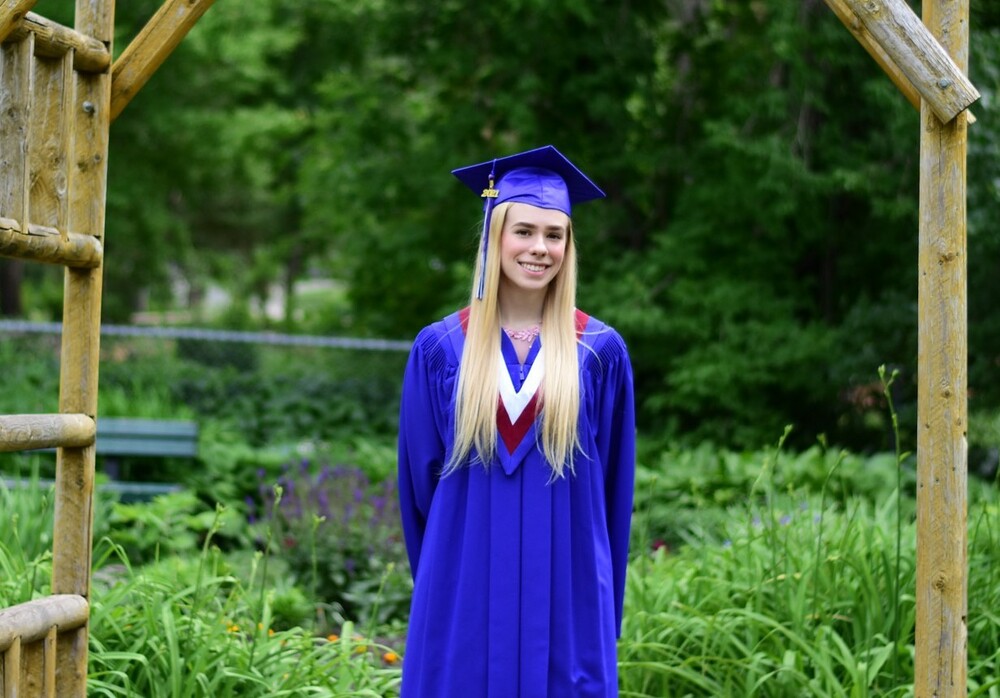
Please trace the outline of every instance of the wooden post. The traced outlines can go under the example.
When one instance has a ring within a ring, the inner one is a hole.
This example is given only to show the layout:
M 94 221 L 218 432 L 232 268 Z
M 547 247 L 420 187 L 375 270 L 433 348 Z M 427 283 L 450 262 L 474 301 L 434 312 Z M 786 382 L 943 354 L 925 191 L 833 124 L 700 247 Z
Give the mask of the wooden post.
M 967 695 L 967 311 L 966 250 L 966 177 L 967 125 L 965 113 L 943 124 L 925 100 L 921 110 L 918 317 L 917 557 L 915 675 L 914 698 L 947 698 Z M 962 70 L 967 72 L 969 0 L 924 0 L 923 21 Z

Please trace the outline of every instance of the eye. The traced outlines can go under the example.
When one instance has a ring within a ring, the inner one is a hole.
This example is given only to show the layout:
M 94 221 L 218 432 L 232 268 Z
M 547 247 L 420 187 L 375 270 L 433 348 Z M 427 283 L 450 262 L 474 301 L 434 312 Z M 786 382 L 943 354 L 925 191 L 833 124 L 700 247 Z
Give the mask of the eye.
M 555 231 L 552 231 L 547 234 L 548 239 L 555 241 L 559 241 L 563 239 L 563 233 Z
M 526 228 L 517 228 L 514 230 L 514 234 L 522 237 L 526 237 L 532 235 L 532 231 Z

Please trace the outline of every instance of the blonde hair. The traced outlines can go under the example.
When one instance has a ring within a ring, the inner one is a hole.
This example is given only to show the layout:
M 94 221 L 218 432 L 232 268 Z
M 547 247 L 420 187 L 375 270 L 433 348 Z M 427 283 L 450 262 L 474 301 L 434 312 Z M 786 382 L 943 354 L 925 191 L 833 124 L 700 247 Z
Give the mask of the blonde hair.
M 497 417 L 499 391 L 498 372 L 502 359 L 498 338 L 500 330 L 499 292 L 500 271 L 500 239 L 510 203 L 502 203 L 493 210 L 490 226 L 486 269 L 482 268 L 482 255 L 479 253 L 473 289 L 477 288 L 480 275 L 485 274 L 484 296 L 480 301 L 473 290 L 456 395 L 454 447 L 444 473 L 449 473 L 461 467 L 471 455 L 486 466 L 495 458 L 498 446 Z M 572 473 L 575 452 L 581 448 L 577 428 L 581 399 L 575 316 L 575 303 L 577 272 L 575 244 L 571 221 L 568 226 L 566 248 L 561 269 L 550 284 L 543 305 L 541 336 L 545 354 L 545 370 L 541 385 L 541 430 L 540 447 L 552 471 L 553 479 L 563 477 L 567 468 Z

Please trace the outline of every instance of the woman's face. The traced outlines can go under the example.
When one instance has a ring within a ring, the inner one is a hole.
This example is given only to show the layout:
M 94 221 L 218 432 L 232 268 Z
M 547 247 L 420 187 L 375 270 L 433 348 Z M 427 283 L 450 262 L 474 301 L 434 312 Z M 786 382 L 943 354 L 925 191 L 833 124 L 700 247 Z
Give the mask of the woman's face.
M 501 286 L 524 291 L 544 291 L 559 272 L 563 262 L 569 233 L 569 217 L 561 211 L 540 208 L 527 204 L 515 202 L 508 208 L 501 234 L 500 248 L 501 268 Z

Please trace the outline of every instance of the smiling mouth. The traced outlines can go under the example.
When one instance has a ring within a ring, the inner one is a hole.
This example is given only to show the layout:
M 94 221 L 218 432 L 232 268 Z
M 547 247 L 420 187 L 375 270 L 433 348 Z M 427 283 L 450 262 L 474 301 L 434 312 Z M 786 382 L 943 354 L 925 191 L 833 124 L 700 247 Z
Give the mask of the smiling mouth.
M 519 261 L 519 265 L 527 271 L 536 273 L 545 271 L 548 267 L 546 265 L 542 265 L 520 262 Z

